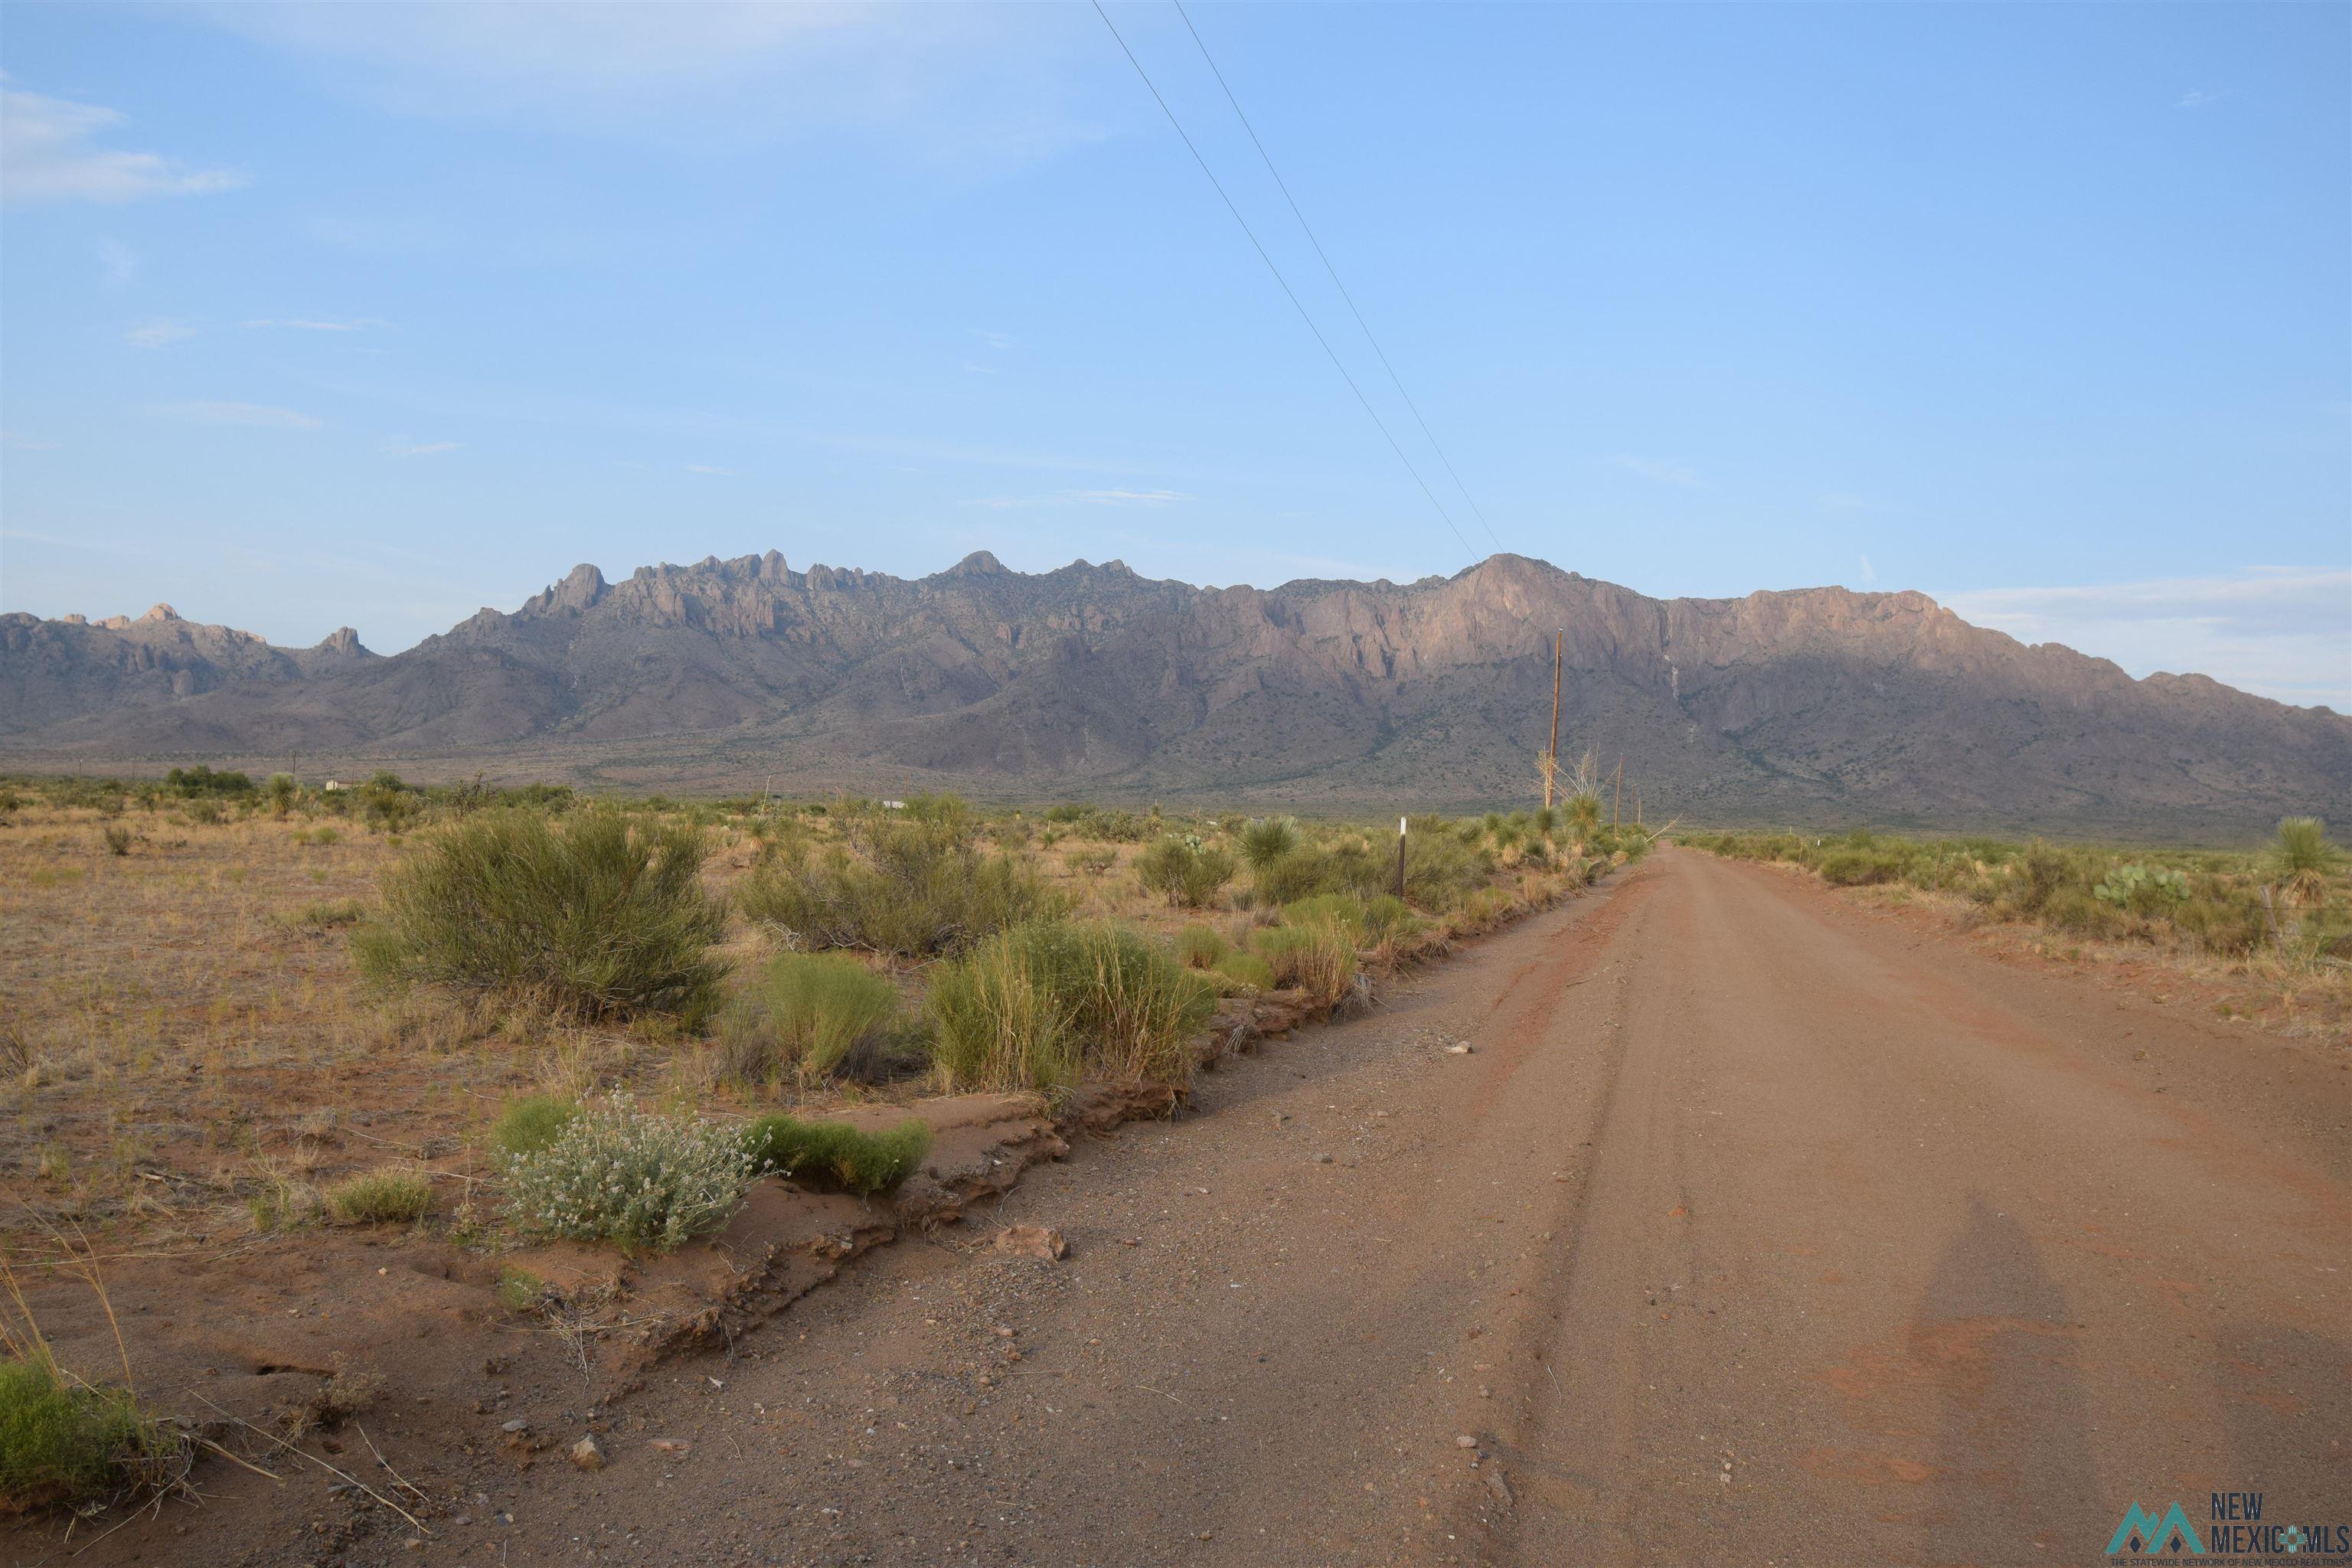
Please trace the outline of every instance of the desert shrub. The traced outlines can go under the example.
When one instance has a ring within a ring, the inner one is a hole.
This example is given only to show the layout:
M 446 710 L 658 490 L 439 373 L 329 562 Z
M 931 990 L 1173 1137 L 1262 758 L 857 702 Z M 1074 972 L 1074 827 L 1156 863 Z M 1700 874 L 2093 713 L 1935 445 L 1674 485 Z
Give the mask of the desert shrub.
M 265 795 L 273 816 L 281 819 L 288 816 L 299 796 L 299 784 L 290 773 L 279 773 L 270 774 L 265 786 Z
M 1058 912 L 1056 900 L 1026 866 L 1010 858 L 982 853 L 969 822 L 942 810 L 928 817 L 859 812 L 844 824 L 845 839 L 820 858 L 793 848 L 754 868 L 737 896 L 747 915 L 783 930 L 803 944 L 814 948 L 853 948 L 916 958 L 955 951 L 1007 926 Z
M 128 1390 L 95 1388 L 64 1374 L 44 1347 L 37 1342 L 0 1361 L 0 1516 L 26 1513 L 42 1508 L 102 1503 L 158 1477 L 163 1462 L 178 1450 L 183 1440 L 143 1414 Z
M 1194 924 L 1186 927 L 1178 933 L 1173 942 L 1173 951 L 1179 962 L 1190 969 L 1213 969 L 1229 950 L 1229 944 L 1218 932 L 1205 925 Z
M 207 796 L 201 796 L 188 800 L 183 809 L 183 815 L 189 823 L 204 826 L 216 826 L 224 820 L 224 813 L 219 800 Z
M 1364 900 L 1349 893 L 1323 893 L 1293 901 L 1283 908 L 1283 923 L 1295 926 L 1332 925 L 1342 929 L 1352 941 L 1360 940 L 1363 933 L 1366 913 Z
M 1243 858 L 1254 871 L 1282 858 L 1298 847 L 1299 837 L 1295 819 L 1288 817 L 1270 817 L 1250 823 L 1242 833 Z
M 1412 819 L 1406 837 L 1405 897 L 1426 910 L 1450 910 L 1473 890 L 1485 885 L 1493 868 L 1491 857 L 1473 843 L 1445 831 L 1443 818 L 1426 816 Z
M 389 1170 L 356 1174 L 327 1189 L 325 1198 L 328 1210 L 335 1219 L 349 1224 L 411 1223 L 424 1217 L 432 1209 L 433 1194 L 429 1175 L 416 1170 Z
M 110 855 L 116 857 L 127 857 L 133 842 L 131 829 L 117 826 L 110 826 L 103 828 L 101 836 L 105 847 Z
M 2041 838 L 2033 839 L 2014 863 L 2013 879 L 2005 901 L 2020 914 L 2039 915 L 2051 898 L 2073 879 L 2074 868 L 2066 854 Z
M 2326 837 L 2323 823 L 2314 816 L 2288 817 L 2280 822 L 2268 858 L 2270 873 L 2276 878 L 2281 891 L 2292 903 L 2315 903 L 2324 897 L 2328 880 L 2341 861 L 2340 852 Z
M 1888 855 L 1865 847 L 1848 847 L 1822 856 L 1816 869 L 1824 880 L 1839 886 L 1877 885 L 1898 879 L 1900 863 Z
M 1297 987 L 1311 1001 L 1325 1005 L 1335 1005 L 1351 987 L 1357 972 L 1357 948 L 1348 930 L 1334 921 L 1258 929 L 1252 936 L 1252 951 L 1267 966 L 1274 983 L 1280 987 Z
M 641 1111 L 627 1095 L 617 1093 L 603 1102 L 582 1108 L 544 1147 L 510 1157 L 505 1165 L 509 1215 L 523 1229 L 545 1236 L 671 1251 L 695 1235 L 721 1226 L 740 1205 L 751 1161 L 733 1131 L 702 1122 Z
M 899 999 L 896 985 L 853 957 L 841 954 L 786 953 L 776 959 L 730 1011 L 730 1027 L 748 1033 L 758 1069 L 751 1072 L 741 1043 L 734 1050 L 730 1074 L 746 1081 L 768 1081 L 788 1068 L 804 1081 L 820 1081 L 845 1070 L 869 1068 L 897 1012 Z
M 593 1017 L 671 1011 L 698 1020 L 715 1005 L 722 967 L 709 952 L 724 929 L 724 909 L 703 891 L 698 873 L 708 850 L 700 832 L 690 827 L 628 819 L 603 811 L 568 816 L 556 826 L 534 813 L 499 808 L 465 817 L 383 876 L 383 915 L 355 936 L 355 954 L 363 975 L 387 984 L 430 983 L 528 996 L 566 1015 Z
M 931 1130 L 921 1119 L 909 1117 L 887 1132 L 866 1132 L 843 1122 L 806 1121 L 781 1114 L 759 1118 L 743 1128 L 742 1141 L 753 1174 L 772 1173 L 814 1188 L 844 1190 L 864 1198 L 892 1190 L 921 1164 L 931 1144 Z
M 2194 892 L 2173 914 L 2175 928 L 2209 952 L 2226 956 L 2244 956 L 2262 947 L 2268 939 L 2269 922 L 2257 892 L 2251 888 L 2211 885 Z
M 493 1126 L 490 1138 L 494 1149 L 506 1159 L 539 1152 L 553 1142 L 581 1112 L 576 1101 L 556 1095 L 538 1095 L 522 1098 L 509 1105 Z
M 1276 982 L 1273 969 L 1261 956 L 1244 949 L 1224 953 L 1214 965 L 1215 972 L 1230 980 L 1263 990 L 1276 989 Z
M 1074 849 L 1065 854 L 1065 864 L 1072 873 L 1097 879 L 1116 863 L 1117 852 L 1106 847 L 1085 849 Z
M 251 795 L 256 787 L 249 775 L 239 772 L 215 771 L 205 763 L 188 768 L 175 767 L 167 773 L 165 784 L 170 791 L 188 799 L 202 796 L 238 796 Z
M 933 1059 L 947 1087 L 1050 1088 L 1076 1082 L 1082 1060 L 1069 1012 L 1057 996 L 1047 964 L 1025 944 L 1002 933 L 935 970 L 925 1001 L 933 1026 Z
M 1214 1008 L 1214 990 L 1139 931 L 1111 923 L 1039 922 L 1009 930 L 935 978 L 930 997 L 937 1033 L 935 1058 L 950 1082 L 1003 1087 L 1039 1087 L 1069 1082 L 1087 1067 L 1115 1079 L 1181 1083 L 1190 1077 L 1185 1041 L 1206 1024 Z
M 2095 899 L 2087 889 L 2072 883 L 2060 886 L 2043 900 L 2036 918 L 2054 929 L 2078 935 L 2103 935 L 2116 933 L 2126 922 L 2120 912 Z
M 1218 889 L 1231 879 L 1237 867 L 1234 857 L 1223 849 L 1203 844 L 1198 837 L 1170 835 L 1160 839 L 1138 858 L 1135 870 L 1146 889 L 1164 895 L 1172 907 L 1199 908 L 1210 903 Z

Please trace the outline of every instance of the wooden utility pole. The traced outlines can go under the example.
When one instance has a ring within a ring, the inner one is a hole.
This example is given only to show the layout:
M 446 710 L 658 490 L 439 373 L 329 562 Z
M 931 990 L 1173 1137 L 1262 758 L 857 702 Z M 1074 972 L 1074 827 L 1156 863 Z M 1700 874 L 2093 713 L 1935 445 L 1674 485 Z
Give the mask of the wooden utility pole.
M 1622 774 L 1623 758 L 1622 753 L 1616 771 L 1615 801 L 1612 809 L 1612 830 L 1622 826 L 1622 810 L 1623 800 L 1623 790 Z
M 1638 781 L 1633 787 L 1634 801 L 1636 811 L 1636 818 L 1637 831 L 1642 826 L 1642 812 L 1638 789 Z
M 1395 894 L 1401 900 L 1404 896 L 1406 881 L 1406 833 L 1408 818 L 1401 815 L 1395 888 Z
M 1563 632 L 1555 630 L 1555 673 L 1551 716 L 1550 738 L 1544 774 L 1544 805 L 1548 810 L 1553 805 L 1557 763 Z

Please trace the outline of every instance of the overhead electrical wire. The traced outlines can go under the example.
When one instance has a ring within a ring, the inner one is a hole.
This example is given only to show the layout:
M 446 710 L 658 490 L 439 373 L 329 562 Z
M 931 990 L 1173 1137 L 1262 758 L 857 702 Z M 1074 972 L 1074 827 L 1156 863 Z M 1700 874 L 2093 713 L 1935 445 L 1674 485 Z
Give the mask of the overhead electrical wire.
M 1361 390 L 1237 207 L 1104 8 L 1101 0 L 1092 0 L 1096 10 L 1239 226 L 1274 278 L 1399 458 L 1467 552 L 1475 557 L 1474 548 Z
M 1396 388 L 1465 500 L 1498 550 L 1501 542 L 1402 381 L 1287 186 L 1190 17 L 1181 0 L 1172 1 L 1208 65 L 1307 237 Z

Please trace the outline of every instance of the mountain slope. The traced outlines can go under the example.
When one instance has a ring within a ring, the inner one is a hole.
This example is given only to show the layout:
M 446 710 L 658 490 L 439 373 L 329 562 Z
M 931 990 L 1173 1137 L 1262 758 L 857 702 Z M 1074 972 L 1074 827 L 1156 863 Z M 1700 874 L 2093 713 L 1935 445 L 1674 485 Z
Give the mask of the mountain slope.
M 1822 589 L 1664 602 L 1520 557 L 1500 554 L 1449 579 L 1202 589 L 1081 562 L 1043 575 L 1010 573 L 985 552 L 919 581 L 819 566 L 799 574 L 774 554 L 643 569 L 618 583 L 584 565 L 509 615 L 488 610 L 391 658 L 328 645 L 300 653 L 142 628 L 0 618 L 0 757 L 42 763 L 307 752 L 438 771 L 545 773 L 652 786 L 958 787 L 1000 795 L 1079 793 L 1457 806 L 1525 795 L 1549 728 L 1552 631 L 1564 636 L 1563 756 L 1593 747 L 1640 785 L 1645 815 L 2221 831 L 2263 826 L 2288 810 L 2342 815 L 2352 801 L 2352 721 L 2324 709 L 2293 709 L 2193 676 L 2133 679 L 2111 663 L 1969 626 L 1923 595 Z

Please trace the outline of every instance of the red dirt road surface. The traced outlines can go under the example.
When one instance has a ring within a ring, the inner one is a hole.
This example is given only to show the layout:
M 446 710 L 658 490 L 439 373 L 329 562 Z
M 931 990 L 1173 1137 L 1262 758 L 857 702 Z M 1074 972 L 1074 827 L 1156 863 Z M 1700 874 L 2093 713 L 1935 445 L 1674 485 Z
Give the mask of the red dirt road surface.
M 671 1360 L 606 1416 L 604 1469 L 562 1464 L 582 1413 L 521 1411 L 560 1445 L 528 1470 L 504 1464 L 417 1531 L 326 1492 L 326 1477 L 297 1470 L 284 1488 L 215 1467 L 215 1501 L 120 1534 L 84 1561 L 990 1564 L 2096 1563 L 2129 1506 L 2206 1520 L 2211 1492 L 2262 1491 L 2266 1519 L 2352 1522 L 2352 1079 L 2342 1047 L 2278 1040 L 1861 910 L 1788 873 L 1666 851 L 1609 894 L 1542 915 L 1403 984 L 1372 1014 L 1268 1046 L 1205 1077 L 1185 1120 L 1129 1127 L 1038 1171 L 961 1234 L 886 1248 L 723 1352 Z M 1006 1256 L 982 1244 L 1005 1224 L 1058 1226 L 1066 1260 Z M 402 1473 L 435 1468 L 396 1429 L 371 1433 Z

